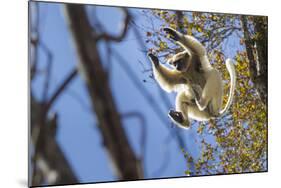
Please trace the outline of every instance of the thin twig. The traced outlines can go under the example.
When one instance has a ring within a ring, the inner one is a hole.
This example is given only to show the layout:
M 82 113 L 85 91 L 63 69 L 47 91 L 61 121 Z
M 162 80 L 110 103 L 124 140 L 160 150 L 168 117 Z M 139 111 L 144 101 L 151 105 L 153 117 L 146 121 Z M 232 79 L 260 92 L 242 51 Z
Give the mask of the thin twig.
M 51 73 L 53 64 L 53 55 L 49 48 L 40 40 L 39 39 L 40 43 L 39 41 L 40 46 L 46 54 L 47 56 L 47 67 L 45 80 L 43 92 L 43 98 L 42 96 L 43 101 L 46 101 L 48 97 L 48 94 L 51 77 Z
M 45 108 L 46 112 L 50 109 L 50 108 L 60 95 L 76 76 L 78 72 L 78 71 L 75 67 L 62 82 L 60 86 L 58 87 L 54 93 L 50 98 L 46 104 Z

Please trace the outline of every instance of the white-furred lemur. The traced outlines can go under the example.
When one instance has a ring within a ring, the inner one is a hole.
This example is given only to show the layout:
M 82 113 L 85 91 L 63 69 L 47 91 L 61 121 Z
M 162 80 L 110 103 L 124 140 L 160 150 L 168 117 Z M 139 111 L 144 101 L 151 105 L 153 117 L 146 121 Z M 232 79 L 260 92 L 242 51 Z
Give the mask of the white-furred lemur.
M 161 88 L 167 92 L 177 92 L 177 95 L 175 103 L 175 110 L 170 110 L 168 115 L 173 122 L 179 127 L 187 129 L 190 127 L 189 118 L 199 121 L 204 121 L 221 116 L 229 109 L 233 99 L 236 82 L 236 74 L 233 60 L 229 59 L 226 60 L 226 66 L 229 73 L 231 82 L 230 85 L 230 92 L 226 106 L 222 110 L 223 96 L 223 81 L 220 72 L 210 64 L 205 47 L 195 38 L 189 35 L 184 35 L 177 31 L 171 28 L 164 28 L 164 30 L 170 37 L 173 40 L 185 50 L 176 54 L 167 61 L 174 68 L 170 69 L 160 64 L 158 58 L 151 53 L 147 54 L 152 64 L 154 76 Z

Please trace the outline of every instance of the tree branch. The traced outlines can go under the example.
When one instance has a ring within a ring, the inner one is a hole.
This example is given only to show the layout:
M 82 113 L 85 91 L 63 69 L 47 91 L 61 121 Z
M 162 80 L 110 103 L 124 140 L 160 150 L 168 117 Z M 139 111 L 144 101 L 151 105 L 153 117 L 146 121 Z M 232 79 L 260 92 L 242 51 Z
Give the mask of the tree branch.
M 56 134 L 57 120 L 57 116 L 53 116 L 53 118 L 47 119 L 47 115 L 42 105 L 43 104 L 38 103 L 31 95 L 31 140 L 33 144 L 34 148 L 33 161 L 32 165 L 33 167 L 32 182 L 28 181 L 31 183 L 30 186 L 42 186 L 42 183 L 46 183 L 48 185 L 53 185 L 74 184 L 79 182 L 73 171 L 63 152 L 60 147 L 57 143 L 55 138 Z M 47 178 L 51 171 L 57 175 L 53 179 Z M 42 167 L 42 163 L 44 164 Z
M 48 101 L 47 103 L 46 101 L 45 109 L 46 113 L 48 111 L 56 100 L 69 84 L 75 77 L 76 76 L 78 72 L 76 68 L 74 68 L 65 79 L 62 83 L 56 90 L 52 96 Z
M 47 67 L 45 80 L 43 92 L 43 101 L 46 101 L 48 96 L 49 86 L 51 78 L 51 74 L 53 63 L 53 55 L 47 46 L 39 39 L 39 43 L 42 48 L 45 52 L 47 56 Z
M 124 130 L 121 124 L 121 120 L 107 80 L 107 75 L 103 68 L 97 47 L 97 41 L 93 36 L 93 32 L 83 6 L 81 5 L 65 4 L 66 17 L 70 32 L 71 32 L 77 54 L 82 67 L 85 71 L 86 83 L 89 94 L 91 99 L 92 107 L 96 115 L 101 133 L 104 140 L 104 144 L 112 161 L 119 179 L 124 180 L 129 180 L 142 179 L 143 175 L 141 163 L 135 155 L 129 143 Z
M 118 42 L 122 41 L 125 37 L 127 33 L 129 24 L 131 19 L 131 17 L 127 9 L 124 8 L 122 9 L 125 15 L 125 18 L 123 23 L 123 27 L 120 34 L 116 36 L 111 35 L 105 32 L 102 33 L 96 36 L 95 35 L 96 41 L 102 40 L 100 39 L 107 41 L 111 41 Z

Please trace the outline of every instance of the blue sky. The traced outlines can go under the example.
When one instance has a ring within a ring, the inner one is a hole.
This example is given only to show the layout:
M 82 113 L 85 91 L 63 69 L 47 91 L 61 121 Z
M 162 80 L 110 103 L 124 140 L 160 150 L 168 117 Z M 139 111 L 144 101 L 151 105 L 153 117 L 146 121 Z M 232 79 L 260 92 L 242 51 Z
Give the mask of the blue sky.
M 104 147 L 102 145 L 102 139 L 98 129 L 96 120 L 91 110 L 90 102 L 82 77 L 77 77 L 67 90 L 53 106 L 52 111 L 59 113 L 59 125 L 57 139 L 80 181 L 85 182 L 111 181 L 115 179 L 111 166 Z M 140 112 L 145 116 L 147 123 L 146 147 L 145 164 L 146 171 L 145 178 L 153 178 L 183 176 L 186 169 L 186 164 L 182 153 L 175 139 L 167 142 L 170 132 L 179 131 L 183 138 L 188 149 L 194 157 L 198 156 L 200 149 L 198 143 L 196 143 L 197 134 L 196 132 L 197 126 L 187 131 L 183 130 L 179 130 L 171 125 L 167 116 L 167 124 L 164 125 L 150 107 L 148 103 L 140 93 L 126 73 L 119 65 L 116 59 L 112 58 L 111 65 L 110 83 L 113 95 L 118 109 L 121 114 L 129 112 Z M 40 29 L 41 39 L 52 52 L 54 57 L 49 94 L 51 94 L 58 85 L 78 62 L 68 29 L 66 25 L 61 5 L 52 3 L 40 3 Z M 139 80 L 139 84 L 143 84 L 146 89 L 150 92 L 161 106 L 163 113 L 163 117 L 167 115 L 169 109 L 165 107 L 159 96 L 159 87 L 153 82 L 143 82 L 141 81 L 148 78 L 148 74 L 142 73 L 142 67 L 139 61 L 143 62 L 149 68 L 149 61 L 140 49 L 135 36 L 130 28 L 128 34 L 124 40 L 120 43 L 111 43 L 112 49 L 117 51 L 128 61 L 130 66 Z M 120 24 L 122 21 L 122 15 L 118 9 L 111 7 L 96 7 L 99 18 L 108 32 L 117 34 L 120 29 Z M 138 119 L 124 119 L 123 123 L 130 142 L 137 155 L 140 155 L 141 151 L 139 140 L 141 135 L 141 128 Z M 32 89 L 37 98 L 41 100 L 44 77 L 44 75 L 37 77 L 32 84 Z M 150 23 L 146 18 L 142 16 L 140 9 L 129 9 L 135 16 L 137 24 L 146 26 Z M 104 43 L 100 43 L 99 48 L 104 67 L 107 68 L 107 55 Z M 46 65 L 46 55 L 39 49 L 39 64 L 42 70 Z M 155 173 L 168 156 L 167 168 L 159 173 Z M 169 94 L 170 103 L 174 105 L 175 94 Z M 212 142 L 212 137 L 208 138 Z M 234 41 L 234 46 L 237 46 Z M 228 55 L 232 56 L 231 52 Z

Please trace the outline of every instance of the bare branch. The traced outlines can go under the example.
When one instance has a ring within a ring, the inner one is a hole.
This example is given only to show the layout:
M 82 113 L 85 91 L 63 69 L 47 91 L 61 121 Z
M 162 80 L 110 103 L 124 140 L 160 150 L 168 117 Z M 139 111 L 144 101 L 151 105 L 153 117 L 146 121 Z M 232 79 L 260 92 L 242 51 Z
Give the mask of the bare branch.
M 33 144 L 34 148 L 34 152 L 32 162 L 33 170 L 31 186 L 41 186 L 45 181 L 48 185 L 71 184 L 78 183 L 78 180 L 75 175 L 68 161 L 65 157 L 63 152 L 60 147 L 57 143 L 55 137 L 56 133 L 57 121 L 57 117 L 56 115 L 49 119 L 47 119 L 47 114 L 42 104 L 39 103 L 31 96 L 31 133 L 31 140 Z M 49 172 L 53 172 L 57 175 L 52 179 L 48 178 Z
M 69 84 L 76 76 L 78 72 L 76 68 L 74 68 L 69 74 L 62 82 L 62 83 L 56 90 L 52 96 L 48 101 L 49 102 L 46 102 L 45 108 L 46 112 L 47 112 L 56 100 Z
M 127 9 L 124 8 L 122 9 L 125 15 L 125 18 L 123 23 L 123 27 L 120 34 L 116 36 L 111 35 L 105 32 L 102 33 L 96 36 L 95 37 L 96 41 L 102 40 L 109 41 L 119 42 L 122 41 L 123 37 L 124 39 L 127 33 L 128 29 L 128 28 L 131 18 L 131 17 Z
M 135 155 L 129 143 L 126 135 L 121 123 L 120 115 L 119 114 L 109 86 L 107 75 L 103 68 L 97 47 L 97 42 L 93 35 L 93 31 L 90 24 L 83 6 L 79 5 L 66 4 L 65 6 L 66 16 L 70 32 L 71 32 L 80 65 L 85 70 L 86 84 L 90 97 L 93 110 L 94 111 L 98 121 L 101 134 L 104 140 L 104 144 L 112 161 L 119 179 L 124 180 L 129 180 L 142 179 L 143 175 L 141 163 Z
M 46 54 L 47 56 L 47 67 L 45 80 L 43 94 L 43 101 L 46 101 L 48 97 L 49 84 L 51 79 L 51 72 L 53 64 L 53 55 L 50 50 L 43 42 L 39 40 L 40 41 L 39 43 L 42 48 Z

